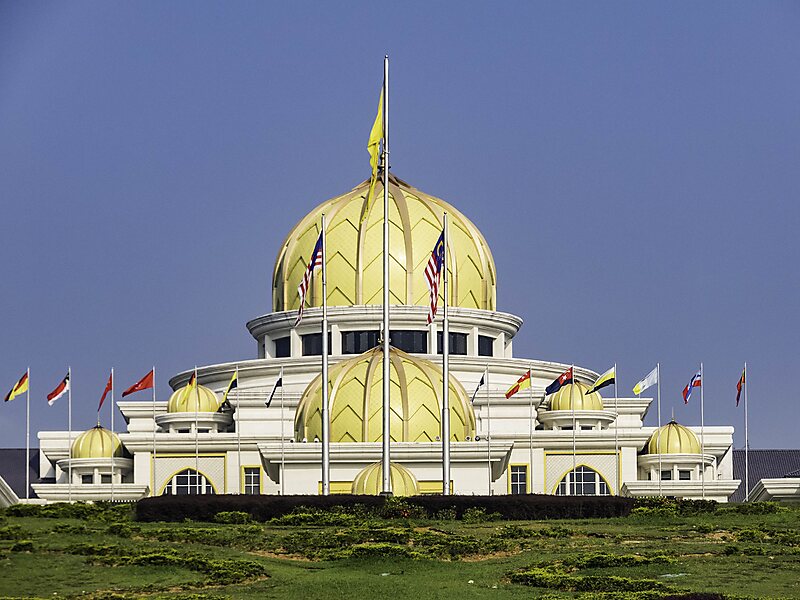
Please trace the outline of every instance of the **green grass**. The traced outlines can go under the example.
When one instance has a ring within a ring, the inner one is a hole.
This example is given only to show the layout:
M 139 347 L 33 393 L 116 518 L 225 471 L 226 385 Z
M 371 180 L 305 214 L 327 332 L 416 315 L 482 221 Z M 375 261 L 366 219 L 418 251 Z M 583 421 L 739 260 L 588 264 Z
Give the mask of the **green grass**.
M 299 524 L 135 523 L 121 508 L 89 510 L 74 519 L 50 512 L 43 516 L 0 516 L 0 597 L 25 598 L 81 597 L 94 599 L 153 598 L 215 599 L 312 598 L 472 599 L 541 598 L 651 598 L 690 593 L 717 593 L 729 598 L 800 598 L 800 508 L 786 508 L 770 514 L 744 514 L 724 509 L 689 517 L 650 511 L 620 519 L 526 522 L 479 522 L 384 519 L 363 515 L 358 518 L 326 518 L 316 527 L 313 516 L 296 520 Z

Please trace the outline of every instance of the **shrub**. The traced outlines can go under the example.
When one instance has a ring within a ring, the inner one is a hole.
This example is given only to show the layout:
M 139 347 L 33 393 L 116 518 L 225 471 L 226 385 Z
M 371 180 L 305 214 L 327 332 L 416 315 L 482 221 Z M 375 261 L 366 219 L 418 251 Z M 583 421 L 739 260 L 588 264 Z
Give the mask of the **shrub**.
M 730 503 L 719 509 L 725 512 L 731 512 L 739 514 L 752 514 L 756 515 L 765 514 L 771 514 L 790 510 L 787 506 L 782 506 L 776 502 L 749 502 L 745 503 Z
M 718 505 L 717 501 L 709 500 L 700 500 L 678 499 L 662 497 L 645 497 L 643 498 L 637 498 L 631 514 L 635 515 L 674 516 L 691 516 L 716 512 Z
M 0 540 L 16 540 L 21 538 L 23 534 L 22 531 L 22 527 L 18 525 L 8 525 L 0 528 Z
M 465 510 L 462 516 L 462 520 L 467 523 L 483 523 L 483 522 L 500 520 L 502 517 L 501 513 L 495 512 L 489 514 L 484 507 L 473 507 Z
M 14 543 L 10 548 L 11 552 L 33 552 L 34 548 L 33 541 L 29 540 L 21 540 Z
M 433 518 L 438 521 L 457 520 L 457 511 L 453 508 L 444 508 L 434 513 Z
M 111 523 L 106 529 L 106 533 L 124 538 L 130 538 L 141 532 L 141 528 L 124 522 L 117 522 L 115 523 Z
M 222 511 L 214 514 L 214 522 L 224 524 L 244 524 L 251 523 L 253 520 L 249 513 L 242 511 Z
M 635 579 L 617 576 L 579 575 L 572 575 L 553 569 L 532 568 L 527 570 L 510 574 L 511 581 L 529 586 L 577 592 L 626 592 L 659 591 L 669 589 L 662 583 L 657 581 L 645 579 Z

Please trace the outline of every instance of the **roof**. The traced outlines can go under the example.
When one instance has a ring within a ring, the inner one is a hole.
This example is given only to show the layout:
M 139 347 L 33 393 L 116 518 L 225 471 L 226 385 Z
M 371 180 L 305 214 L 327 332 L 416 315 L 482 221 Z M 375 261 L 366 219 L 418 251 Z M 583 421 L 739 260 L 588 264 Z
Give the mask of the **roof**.
M 748 454 L 749 472 L 749 483 L 751 491 L 761 479 L 771 478 L 795 477 L 800 476 L 800 449 L 750 449 Z M 734 449 L 733 454 L 733 461 L 734 479 L 739 479 L 742 483 L 730 498 L 730 502 L 743 502 L 745 497 L 745 449 Z
M 26 450 L 23 448 L 0 448 L 0 475 L 20 498 L 26 498 L 25 487 L 25 456 Z M 30 453 L 30 461 L 28 464 L 28 469 L 30 473 L 30 484 L 39 482 L 38 466 L 39 464 L 39 448 L 31 448 Z M 31 498 L 37 497 L 31 488 L 30 493 Z

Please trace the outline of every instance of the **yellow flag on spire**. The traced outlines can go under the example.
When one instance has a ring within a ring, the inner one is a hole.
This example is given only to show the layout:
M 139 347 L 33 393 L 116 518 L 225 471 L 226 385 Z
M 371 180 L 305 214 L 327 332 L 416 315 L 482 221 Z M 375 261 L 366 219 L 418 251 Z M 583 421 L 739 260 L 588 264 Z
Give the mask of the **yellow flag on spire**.
M 367 147 L 370 157 L 371 175 L 369 188 L 367 198 L 361 216 L 361 223 L 365 220 L 369 212 L 373 198 L 378 175 L 379 153 L 380 142 L 383 138 L 383 116 L 384 92 L 382 88 L 380 96 L 377 115 L 371 130 Z

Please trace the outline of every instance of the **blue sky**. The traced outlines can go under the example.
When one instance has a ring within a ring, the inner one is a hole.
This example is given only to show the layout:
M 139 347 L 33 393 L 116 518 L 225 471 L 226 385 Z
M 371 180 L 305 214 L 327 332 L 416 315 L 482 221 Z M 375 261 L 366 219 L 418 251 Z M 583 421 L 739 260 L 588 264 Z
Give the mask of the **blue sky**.
M 5 392 L 29 364 L 32 370 L 33 430 L 66 426 L 66 402 L 48 408 L 43 398 L 72 365 L 75 429 L 90 427 L 109 369 L 115 366 L 120 389 L 157 364 L 159 397 L 168 394 L 167 376 L 199 364 L 254 357 L 256 348 L 243 323 L 270 310 L 270 275 L 285 233 L 318 202 L 352 188 L 369 174 L 365 143 L 374 114 L 385 52 L 392 57 L 392 163 L 394 172 L 420 189 L 451 201 L 481 228 L 498 263 L 498 307 L 526 319 L 514 346 L 516 355 L 581 364 L 601 372 L 616 360 L 623 390 L 662 361 L 664 414 L 699 425 L 699 402 L 683 407 L 679 394 L 701 360 L 705 362 L 706 424 L 735 424 L 737 447 L 742 447 L 742 411 L 734 409 L 735 385 L 745 359 L 750 365 L 751 447 L 797 447 L 798 366 L 800 123 L 800 4 L 788 2 L 481 3 L 53 2 L 0 2 L 0 199 L 4 232 L 0 264 L 0 384 Z M 0 406 L 0 446 L 24 446 L 24 401 Z

